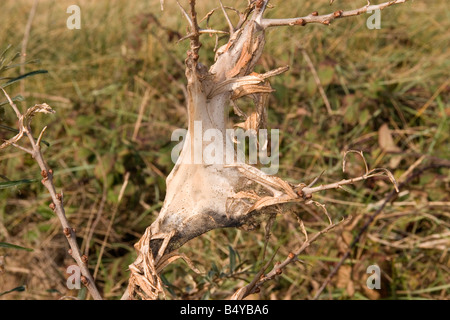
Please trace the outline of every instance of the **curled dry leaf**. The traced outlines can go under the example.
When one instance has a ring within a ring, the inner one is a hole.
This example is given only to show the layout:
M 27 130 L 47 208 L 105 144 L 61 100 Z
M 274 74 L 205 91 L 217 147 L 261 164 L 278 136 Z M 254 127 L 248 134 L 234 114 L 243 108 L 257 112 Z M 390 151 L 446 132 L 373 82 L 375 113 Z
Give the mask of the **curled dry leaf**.
M 260 116 L 257 112 L 253 112 L 250 116 L 249 115 L 245 121 L 245 122 L 235 124 L 235 127 L 237 127 L 241 128 L 245 130 L 254 130 L 256 136 L 256 129 L 257 131 L 260 125 Z

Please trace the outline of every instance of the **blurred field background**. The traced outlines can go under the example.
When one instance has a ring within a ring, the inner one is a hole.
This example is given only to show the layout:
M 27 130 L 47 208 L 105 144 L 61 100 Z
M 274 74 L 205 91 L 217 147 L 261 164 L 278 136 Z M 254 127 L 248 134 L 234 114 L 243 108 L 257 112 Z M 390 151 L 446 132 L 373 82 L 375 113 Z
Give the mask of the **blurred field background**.
M 88 254 L 90 267 L 105 298 L 116 299 L 122 295 L 128 280 L 127 266 L 135 259 L 133 245 L 159 213 L 165 194 L 165 178 L 173 166 L 170 156 L 172 130 L 186 127 L 184 60 L 188 42 L 177 43 L 178 37 L 186 33 L 186 25 L 174 1 L 166 1 L 165 10 L 160 12 L 159 1 L 98 0 L 94 1 L 41 0 L 32 23 L 27 48 L 27 61 L 38 60 L 25 66 L 25 72 L 41 69 L 49 71 L 23 80 L 24 93 L 18 83 L 6 88 L 11 98 L 21 94 L 25 100 L 16 102 L 22 109 L 45 101 L 57 111 L 55 115 L 38 115 L 32 124 L 36 134 L 47 124 L 45 156 L 55 175 L 55 186 L 64 192 L 66 213 L 72 226 L 76 227 L 82 251 Z M 449 159 L 449 128 L 450 12 L 447 0 L 421 1 L 416 0 L 381 11 L 381 30 L 369 30 L 366 26 L 367 15 L 335 21 L 328 27 L 321 25 L 273 29 L 267 31 L 267 44 L 258 71 L 267 70 L 290 64 L 290 71 L 270 81 L 276 91 L 269 101 L 269 127 L 281 129 L 280 176 L 292 182 L 310 182 L 323 171 L 322 182 L 330 182 L 363 173 L 363 164 L 353 156 L 347 174 L 341 173 L 343 150 L 354 149 L 363 150 L 370 167 L 388 167 L 401 182 L 412 165 L 426 165 L 437 159 Z M 377 217 L 350 256 L 318 299 L 446 299 L 450 297 L 449 249 L 450 240 L 449 169 L 428 170 L 413 181 Z M 66 286 L 66 268 L 75 263 L 67 252 L 68 247 L 58 220 L 48 206 L 50 198 L 40 182 L 40 170 L 31 157 L 12 147 L 0 152 L 0 241 L 32 249 L 28 251 L 0 247 L 0 293 L 17 288 L 0 299 L 58 299 L 64 296 L 85 297 L 86 291 L 69 291 Z M 168 299 L 225 299 L 249 280 L 279 247 L 275 261 L 284 259 L 289 252 L 300 246 L 303 239 L 295 214 L 301 216 L 311 234 L 327 225 L 327 218 L 317 206 L 292 206 L 289 213 L 278 217 L 272 229 L 264 261 L 265 223 L 256 231 L 216 230 L 187 243 L 181 250 L 206 271 L 198 276 L 183 262 L 177 262 L 167 268 L 163 278 L 167 285 Z M 289 266 L 281 276 L 265 285 L 255 299 L 310 299 L 348 248 L 349 244 L 392 187 L 388 180 L 376 179 L 340 190 L 320 193 L 315 199 L 325 204 L 334 222 L 351 215 L 352 222 L 321 237 L 301 258 L 304 262 Z M 0 52 L 12 45 L 5 55 L 6 63 L 20 50 L 26 24 L 33 0 L 7 0 L 0 3 Z M 365 5 L 365 1 L 337 0 L 330 8 L 328 0 L 316 1 L 273 0 L 268 15 L 274 17 L 304 16 L 316 10 L 321 14 Z M 382 271 L 382 290 L 368 290 L 366 268 L 377 263 Z M 67 7 L 73 4 L 81 6 L 81 30 L 66 29 Z M 302 46 L 313 63 L 332 109 L 329 114 L 302 51 Z M 214 37 L 204 36 L 200 61 L 209 65 L 213 60 Z M 4 104 L 0 109 L 0 124 L 15 128 L 16 120 L 10 107 Z M 217 1 L 198 1 L 199 17 L 218 6 Z M 215 29 L 227 30 L 222 14 L 213 14 L 210 23 Z M 1 77 L 17 77 L 20 73 L 18 67 L 2 71 Z M 118 196 L 128 171 L 130 181 L 120 202 Z M 235 2 L 224 0 L 224 4 L 243 9 L 248 1 Z M 0 128 L 0 139 L 8 139 L 14 134 Z M 231 121 L 239 121 L 230 108 Z

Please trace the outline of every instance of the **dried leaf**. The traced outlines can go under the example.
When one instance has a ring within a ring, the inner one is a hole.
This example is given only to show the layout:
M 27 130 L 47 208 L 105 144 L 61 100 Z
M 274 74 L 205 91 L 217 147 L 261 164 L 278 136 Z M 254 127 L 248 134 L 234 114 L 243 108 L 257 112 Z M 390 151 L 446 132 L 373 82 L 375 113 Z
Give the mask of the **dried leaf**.
M 378 133 L 378 142 L 381 149 L 386 152 L 399 152 L 402 150 L 396 146 L 394 140 L 393 140 L 391 132 L 387 124 L 385 123 L 379 128 Z
M 232 99 L 235 100 L 244 96 L 260 93 L 271 93 L 275 91 L 275 90 L 269 87 L 262 85 L 246 85 L 239 87 L 233 92 Z
M 400 156 L 394 156 L 390 159 L 389 163 L 389 167 L 392 169 L 396 169 L 400 163 L 403 158 L 403 157 L 399 155 Z
M 351 274 L 352 270 L 351 266 L 347 265 L 344 265 L 340 267 L 340 268 L 337 275 L 337 281 L 336 286 L 339 288 L 347 288 L 349 282 L 352 281 L 351 278 Z
M 258 129 L 260 124 L 260 117 L 258 113 L 254 112 L 249 116 L 247 117 L 246 121 L 241 123 L 235 124 L 235 127 L 239 127 L 245 130 L 255 130 L 255 134 Z

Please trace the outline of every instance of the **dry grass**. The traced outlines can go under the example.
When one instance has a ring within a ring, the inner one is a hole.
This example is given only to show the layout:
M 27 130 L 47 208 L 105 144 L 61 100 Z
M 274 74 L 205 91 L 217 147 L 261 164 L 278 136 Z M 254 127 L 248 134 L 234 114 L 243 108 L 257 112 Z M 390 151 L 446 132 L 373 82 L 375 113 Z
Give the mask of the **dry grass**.
M 128 277 L 127 267 L 135 258 L 133 246 L 161 208 L 165 192 L 164 178 L 172 168 L 170 135 L 174 128 L 187 127 L 183 89 L 185 73 L 179 63 L 184 60 L 187 43 L 176 44 L 176 31 L 184 35 L 185 27 L 177 8 L 166 0 L 165 12 L 159 12 L 159 1 L 129 3 L 125 1 L 61 1 L 41 0 L 31 30 L 28 46 L 28 59 L 39 59 L 40 63 L 27 65 L 26 70 L 45 69 L 50 73 L 26 79 L 26 99 L 22 107 L 45 101 L 57 111 L 56 117 L 36 117 L 34 129 L 49 125 L 45 139 L 52 144 L 44 153 L 55 172 L 55 185 L 64 189 L 67 215 L 72 225 L 77 227 L 82 250 L 88 254 L 92 271 L 96 264 L 126 173 L 130 171 L 130 180 L 115 215 L 96 278 L 99 288 L 107 299 L 118 298 L 123 293 Z M 261 69 L 266 71 L 289 63 L 290 71 L 271 82 L 276 91 L 270 102 L 269 125 L 281 131 L 281 176 L 296 182 L 310 182 L 325 169 L 322 182 L 336 181 L 344 177 L 341 170 L 342 150 L 363 149 L 371 167 L 387 166 L 400 181 L 419 158 L 424 166 L 434 158 L 449 159 L 449 10 L 446 0 L 414 1 L 382 11 L 381 30 L 367 30 L 364 16 L 334 22 L 330 27 L 310 25 L 303 28 L 283 28 L 269 31 L 265 54 L 261 60 Z M 450 239 L 449 170 L 429 170 L 400 191 L 399 197 L 389 204 L 370 226 L 346 262 L 321 295 L 320 299 L 448 299 L 450 291 L 448 250 Z M 49 198 L 39 180 L 39 170 L 30 157 L 14 149 L 0 152 L 0 181 L 30 179 L 38 181 L 0 190 L 0 240 L 31 248 L 33 252 L 1 248 L 0 293 L 25 284 L 26 291 L 6 294 L 1 299 L 57 299 L 62 296 L 84 294 L 65 288 L 65 269 L 73 263 L 58 221 L 48 207 Z M 169 266 L 163 276 L 171 299 L 226 299 L 239 287 L 245 285 L 279 246 L 275 261 L 282 260 L 301 244 L 302 238 L 296 215 L 301 216 L 309 232 L 320 230 L 329 223 L 319 208 L 312 206 L 292 207 L 291 213 L 278 217 L 273 227 L 264 261 L 264 228 L 250 232 L 239 230 L 217 230 L 189 242 L 182 249 L 206 274 L 197 276 L 182 261 Z M 277 279 L 266 284 L 254 299 L 296 299 L 311 298 L 347 249 L 349 244 L 392 187 L 386 180 L 374 180 L 340 191 L 331 191 L 318 195 L 316 199 L 324 203 L 335 221 L 350 215 L 354 217 L 350 223 L 322 237 L 300 257 L 304 262 L 292 265 Z M 0 38 L 1 51 L 10 43 L 19 52 L 31 1 L 2 2 Z M 318 4 L 310 0 L 298 7 L 295 1 L 275 1 L 271 16 L 305 15 L 317 9 L 320 13 L 355 6 L 349 1 L 336 1 L 331 10 L 325 0 Z M 367 290 L 365 268 L 377 263 L 383 271 L 382 291 Z M 82 30 L 66 29 L 67 6 L 78 2 L 82 9 Z M 330 116 L 300 47 L 305 47 L 316 69 L 333 112 Z M 398 153 L 386 152 L 387 139 L 379 139 L 379 129 L 386 123 Z M 213 59 L 214 38 L 206 37 L 200 53 L 204 62 Z M 14 127 L 14 115 L 0 107 L 0 124 Z M 364 169 L 356 159 L 347 171 L 351 177 Z M 159 28 L 145 13 L 154 13 L 170 31 Z M 226 23 L 219 15 L 210 20 L 218 28 L 226 28 Z M 199 11 L 205 14 L 211 7 L 203 1 Z M 17 94 L 19 85 L 8 88 L 11 97 Z M 19 69 L 12 69 L 1 76 L 16 76 Z M 0 130 L 1 139 L 10 138 L 10 132 Z M 146 90 L 149 96 L 146 106 L 141 106 Z

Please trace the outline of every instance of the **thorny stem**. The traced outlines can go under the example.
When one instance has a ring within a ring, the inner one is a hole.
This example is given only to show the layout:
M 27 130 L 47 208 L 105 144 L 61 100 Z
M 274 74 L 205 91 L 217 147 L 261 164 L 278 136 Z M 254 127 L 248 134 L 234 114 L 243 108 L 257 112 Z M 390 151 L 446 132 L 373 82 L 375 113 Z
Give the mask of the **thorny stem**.
M 372 177 L 380 175 L 378 174 L 374 175 L 365 175 L 354 178 L 342 180 L 341 181 L 325 185 L 321 185 L 316 187 L 309 187 L 311 188 L 306 187 L 302 189 L 302 192 L 305 196 L 311 194 L 321 191 L 332 189 L 338 189 L 342 188 L 342 186 L 346 185 L 353 184 L 360 181 L 366 180 Z
M 348 217 L 348 218 L 337 223 L 332 224 L 328 226 L 320 231 L 316 233 L 310 239 L 305 234 L 305 240 L 299 249 L 294 252 L 289 254 L 283 262 L 277 262 L 274 266 L 271 271 L 266 274 L 263 273 L 273 259 L 273 258 L 266 264 L 264 268 L 260 271 L 252 282 L 240 289 L 233 295 L 231 299 L 236 300 L 241 300 L 253 293 L 257 292 L 259 288 L 266 282 L 272 279 L 281 274 L 284 268 L 288 265 L 294 262 L 298 261 L 298 256 L 308 247 L 322 235 L 326 233 L 334 228 L 338 225 L 344 222 L 345 223 L 349 221 L 352 217 Z
M 261 23 L 262 27 L 264 28 L 280 26 L 293 26 L 298 25 L 303 26 L 310 23 L 318 23 L 326 25 L 329 25 L 333 20 L 343 18 L 360 15 L 367 12 L 378 10 L 382 10 L 390 6 L 397 4 L 404 3 L 409 0 L 394 0 L 375 5 L 367 5 L 358 9 L 347 11 L 339 10 L 329 14 L 323 15 L 319 15 L 316 11 L 307 16 L 294 18 L 280 19 L 263 19 Z
M 31 145 L 31 149 L 21 147 L 15 143 L 12 143 L 13 146 L 18 147 L 22 150 L 30 154 L 34 158 L 41 170 L 41 174 L 43 178 L 41 181 L 48 191 L 52 199 L 50 207 L 55 213 L 61 224 L 63 232 L 66 237 L 70 247 L 69 252 L 80 268 L 82 276 L 81 280 L 95 300 L 103 300 L 90 273 L 87 263 L 87 257 L 82 255 L 77 242 L 75 229 L 71 228 L 66 217 L 63 202 L 63 195 L 57 193 L 53 181 L 53 170 L 49 168 L 45 161 L 44 157 L 41 150 L 40 143 L 45 127 L 42 131 L 37 141 L 33 136 L 30 125 L 31 119 L 27 119 L 18 122 L 22 126 L 19 128 L 28 138 Z M 11 106 L 20 120 L 25 116 L 21 114 L 16 106 L 12 101 L 6 92 L 2 87 L 2 90 L 7 98 Z M 29 116 L 32 117 L 34 113 Z M 15 142 L 19 140 L 18 138 Z
M 191 17 L 192 21 L 192 26 L 191 24 L 192 30 L 190 31 L 194 34 L 193 35 L 191 39 L 191 45 L 190 43 L 192 55 L 191 57 L 195 64 L 197 61 L 199 57 L 198 52 L 201 46 L 201 44 L 199 40 L 200 33 L 199 32 L 199 27 L 197 21 L 197 15 L 195 7 L 197 1 L 193 0 L 189 0 Z

